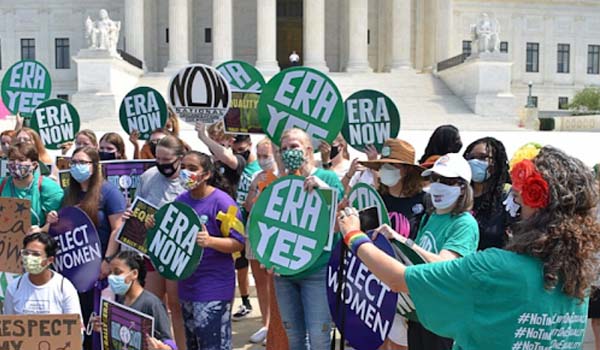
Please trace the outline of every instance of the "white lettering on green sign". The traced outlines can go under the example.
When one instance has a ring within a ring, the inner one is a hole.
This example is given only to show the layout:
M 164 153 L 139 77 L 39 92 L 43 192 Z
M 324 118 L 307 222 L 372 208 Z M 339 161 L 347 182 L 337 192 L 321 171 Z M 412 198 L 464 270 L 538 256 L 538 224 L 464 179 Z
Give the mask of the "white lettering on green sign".
M 350 144 L 381 144 L 391 136 L 391 125 L 385 98 L 383 97 L 378 97 L 375 105 L 372 99 L 351 99 L 346 102 L 348 116 L 350 140 Z
M 36 117 L 40 136 L 44 144 L 55 144 L 63 142 L 66 140 L 72 140 L 74 136 L 73 120 L 67 104 L 63 103 L 59 107 L 55 106 L 49 106 L 45 108 L 39 108 L 35 110 L 35 119 Z
M 156 99 L 154 92 L 148 90 L 147 94 L 139 94 L 131 96 L 128 96 L 124 99 L 126 115 L 128 120 L 129 132 L 130 133 L 136 130 L 142 133 L 146 133 L 161 127 L 161 122 L 160 107 Z
M 44 101 L 46 97 L 46 93 L 42 91 L 37 92 L 33 91 L 13 91 L 9 89 L 20 89 L 43 90 L 46 82 L 46 72 L 42 66 L 34 62 L 27 61 L 16 64 L 11 70 L 11 74 L 9 82 L 9 88 L 6 92 L 9 99 L 7 108 L 12 111 L 19 111 L 27 113 L 31 112 L 35 107 Z
M 241 64 L 236 62 L 231 62 L 233 63 L 226 64 L 219 68 L 219 70 L 230 84 L 237 87 L 241 89 L 254 90 L 261 90 L 261 82 L 256 82 L 247 88 L 245 87 L 252 82 L 252 79 Z
M 378 207 L 380 203 L 376 195 L 376 194 L 364 187 L 360 187 L 353 191 L 352 192 L 349 198 L 349 202 L 356 208 L 362 209 L 374 206 Z M 353 203 L 356 201 L 356 204 Z

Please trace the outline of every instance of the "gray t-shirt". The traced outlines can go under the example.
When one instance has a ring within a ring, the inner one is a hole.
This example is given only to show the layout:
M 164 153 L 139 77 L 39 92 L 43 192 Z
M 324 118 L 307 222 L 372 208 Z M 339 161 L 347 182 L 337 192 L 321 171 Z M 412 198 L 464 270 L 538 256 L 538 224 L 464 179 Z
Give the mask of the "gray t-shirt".
M 154 337 L 159 340 L 163 341 L 169 339 L 173 339 L 171 333 L 171 329 L 167 312 L 163 303 L 152 293 L 145 290 L 142 293 L 129 307 L 140 312 L 153 317 L 154 319 Z M 123 303 L 123 296 L 118 296 L 116 301 Z
M 137 190 L 136 195 L 144 199 L 153 205 L 159 208 L 165 204 L 174 200 L 177 196 L 185 191 L 178 177 L 174 179 L 168 179 L 160 173 L 156 167 L 152 167 L 143 173 L 140 178 L 140 183 Z

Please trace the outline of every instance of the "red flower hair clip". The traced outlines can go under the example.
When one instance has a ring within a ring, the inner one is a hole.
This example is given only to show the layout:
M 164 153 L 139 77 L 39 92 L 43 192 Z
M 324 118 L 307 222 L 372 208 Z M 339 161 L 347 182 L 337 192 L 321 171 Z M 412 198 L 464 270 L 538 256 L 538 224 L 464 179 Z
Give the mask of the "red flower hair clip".
M 512 186 L 515 191 L 519 192 L 524 204 L 532 208 L 543 208 L 547 206 L 549 201 L 549 194 L 548 183 L 543 178 L 532 161 L 527 159 L 525 159 L 514 165 L 514 166 L 510 173 L 512 181 Z

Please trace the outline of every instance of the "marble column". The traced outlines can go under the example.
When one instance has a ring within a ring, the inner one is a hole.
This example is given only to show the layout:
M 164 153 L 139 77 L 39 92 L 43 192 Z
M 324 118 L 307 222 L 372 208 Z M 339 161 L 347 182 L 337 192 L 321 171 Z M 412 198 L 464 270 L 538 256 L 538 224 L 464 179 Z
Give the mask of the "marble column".
M 369 65 L 368 56 L 368 0 L 349 0 L 349 56 L 346 68 L 346 72 L 371 72 L 372 70 Z
M 188 36 L 189 28 L 188 24 L 189 0 L 169 0 L 169 59 L 167 67 L 164 69 L 167 71 L 172 71 L 177 70 L 189 64 L 189 42 Z
M 213 38 L 212 42 L 213 48 L 213 55 L 212 66 L 216 67 L 220 64 L 233 59 L 233 25 L 232 4 L 232 0 L 213 0 Z
M 453 0 L 437 0 L 437 17 L 436 30 L 437 34 L 436 38 L 435 57 L 436 62 L 433 62 L 434 67 L 438 63 L 447 59 L 453 56 L 450 51 L 451 45 L 453 38 Z M 459 54 L 460 52 L 455 53 Z
M 325 59 L 325 0 L 303 0 L 303 65 L 309 67 L 325 72 L 329 72 Z
M 276 57 L 277 37 L 277 25 L 276 0 L 257 0 L 257 58 L 255 66 L 264 75 L 271 76 L 280 71 Z
M 405 69 L 411 67 L 411 43 L 412 21 L 412 0 L 393 0 L 392 7 L 392 61 L 391 70 Z
M 125 32 L 125 51 L 143 62 L 145 67 L 144 52 L 144 0 L 124 0 L 125 2 L 124 10 Z

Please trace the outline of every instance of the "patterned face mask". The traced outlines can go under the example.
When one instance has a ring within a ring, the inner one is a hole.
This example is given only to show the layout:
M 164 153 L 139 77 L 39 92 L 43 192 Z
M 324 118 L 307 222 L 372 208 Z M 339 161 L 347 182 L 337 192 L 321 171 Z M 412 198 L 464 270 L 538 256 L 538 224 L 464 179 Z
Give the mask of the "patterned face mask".
M 179 178 L 183 187 L 187 190 L 190 191 L 194 189 L 200 185 L 201 183 L 199 179 L 200 175 L 196 173 L 190 171 L 186 169 L 182 169 L 179 174 Z
M 293 172 L 299 169 L 305 161 L 304 157 L 304 153 L 302 149 L 289 149 L 282 152 L 282 160 L 285 167 L 288 171 Z
M 26 178 L 33 173 L 34 169 L 35 169 L 33 164 L 20 164 L 12 162 L 8 162 L 8 169 L 10 174 L 13 178 L 21 180 Z

